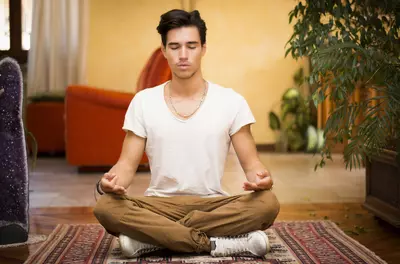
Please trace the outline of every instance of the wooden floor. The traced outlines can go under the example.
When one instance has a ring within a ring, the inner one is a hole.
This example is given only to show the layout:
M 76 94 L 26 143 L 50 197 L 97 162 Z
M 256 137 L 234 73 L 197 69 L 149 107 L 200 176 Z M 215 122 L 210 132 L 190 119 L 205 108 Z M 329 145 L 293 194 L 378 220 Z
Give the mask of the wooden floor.
M 295 220 L 328 219 L 333 221 L 339 225 L 345 232 L 389 263 L 400 263 L 400 231 L 377 219 L 362 208 L 361 204 L 329 204 L 312 203 L 308 204 L 282 204 L 280 213 L 277 220 Z M 32 234 L 50 234 L 57 224 L 71 224 L 96 223 L 91 207 L 72 207 L 68 208 L 64 207 L 50 207 L 48 208 L 39 208 L 30 210 L 30 225 Z M 0 249 L 0 264 L 10 264 L 23 263 L 25 259 L 39 248 L 39 244 L 16 248 Z
M 287 154 L 283 153 L 259 153 L 260 159 L 271 173 L 274 179 L 274 191 L 281 204 L 322 203 L 362 203 L 365 199 L 365 169 L 353 170 L 346 170 L 340 155 L 332 155 L 333 161 L 329 161 L 324 168 L 314 171 L 314 166 L 319 160 L 319 156 L 310 154 L 298 153 Z M 93 207 L 96 201 L 93 196 L 93 190 L 96 183 L 104 173 L 99 172 L 79 173 L 76 167 L 69 165 L 65 159 L 61 158 L 44 159 L 37 159 L 35 170 L 30 175 L 30 208 L 55 207 L 77 207 L 82 206 Z M 222 180 L 222 188 L 231 195 L 243 193 L 242 185 L 245 179 L 244 173 L 236 154 L 231 150 L 228 156 Z M 127 193 L 132 196 L 142 196 L 150 184 L 151 175 L 149 172 L 141 172 L 136 174 L 133 182 Z

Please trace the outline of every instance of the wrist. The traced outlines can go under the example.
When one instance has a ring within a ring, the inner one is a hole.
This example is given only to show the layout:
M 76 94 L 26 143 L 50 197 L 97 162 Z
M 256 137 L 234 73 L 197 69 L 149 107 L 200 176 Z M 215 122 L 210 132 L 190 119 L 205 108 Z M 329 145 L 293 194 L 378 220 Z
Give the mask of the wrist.
M 264 164 L 260 161 L 256 161 L 243 168 L 245 173 L 247 174 L 250 173 L 256 173 L 264 171 L 268 171 L 267 170 Z
M 96 187 L 96 189 L 99 194 L 102 195 L 106 193 L 102 190 L 101 185 L 101 179 L 97 182 Z

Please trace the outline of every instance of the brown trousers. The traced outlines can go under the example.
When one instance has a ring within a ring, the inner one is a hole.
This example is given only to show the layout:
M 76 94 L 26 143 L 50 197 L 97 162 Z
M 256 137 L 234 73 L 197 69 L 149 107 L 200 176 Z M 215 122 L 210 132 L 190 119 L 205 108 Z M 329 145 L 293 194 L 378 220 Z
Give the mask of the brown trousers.
M 224 197 L 203 198 L 195 196 L 153 197 L 131 197 L 124 195 L 104 194 L 98 201 L 94 209 L 94 214 L 102 226 L 111 234 L 116 236 L 121 233 L 139 241 L 163 247 L 178 252 L 211 252 L 210 237 L 239 235 L 257 230 L 264 230 L 271 226 L 278 214 L 280 207 L 278 200 L 272 191 L 260 191 L 247 194 Z

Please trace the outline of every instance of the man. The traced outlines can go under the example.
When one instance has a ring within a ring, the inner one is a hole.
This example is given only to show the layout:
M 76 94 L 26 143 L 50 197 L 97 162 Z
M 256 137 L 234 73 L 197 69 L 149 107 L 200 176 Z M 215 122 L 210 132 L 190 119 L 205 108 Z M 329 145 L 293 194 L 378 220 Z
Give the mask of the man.
M 123 127 L 126 133 L 119 161 L 100 180 L 97 187 L 100 193 L 105 192 L 96 205 L 93 213 L 109 233 L 118 236 L 123 254 L 127 257 L 136 257 L 149 252 L 164 248 L 181 252 L 208 252 L 213 256 L 227 256 L 238 255 L 263 256 L 269 251 L 268 237 L 263 230 L 272 225 L 279 211 L 279 203 L 271 190 L 273 183 L 271 176 L 259 160 L 250 128 L 255 121 L 247 102 L 242 96 L 232 90 L 204 80 L 201 71 L 201 61 L 206 51 L 206 26 L 198 11 L 188 12 L 180 10 L 172 10 L 162 15 L 157 29 L 161 36 L 163 53 L 168 62 L 173 74 L 172 80 L 158 86 L 146 89 L 136 94 L 127 111 Z M 221 183 L 226 157 L 231 143 L 236 151 L 247 180 L 243 185 L 244 190 L 253 192 L 242 195 L 230 196 L 221 189 Z M 144 150 L 148 154 L 151 171 L 150 185 L 143 197 L 131 197 L 126 195 L 126 191 L 132 182 Z

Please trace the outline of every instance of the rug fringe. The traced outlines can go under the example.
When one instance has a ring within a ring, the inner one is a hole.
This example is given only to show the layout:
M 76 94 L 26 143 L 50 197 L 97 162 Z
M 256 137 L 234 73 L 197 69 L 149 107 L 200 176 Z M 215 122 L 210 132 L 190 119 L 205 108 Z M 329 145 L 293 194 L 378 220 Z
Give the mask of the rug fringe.
M 32 234 L 33 235 L 28 235 L 28 241 L 21 243 L 17 243 L 2 245 L 0 245 L 0 249 L 7 248 L 17 247 L 24 246 L 28 245 L 35 244 L 45 241 L 47 238 L 47 236 L 46 235 L 42 235 Z

